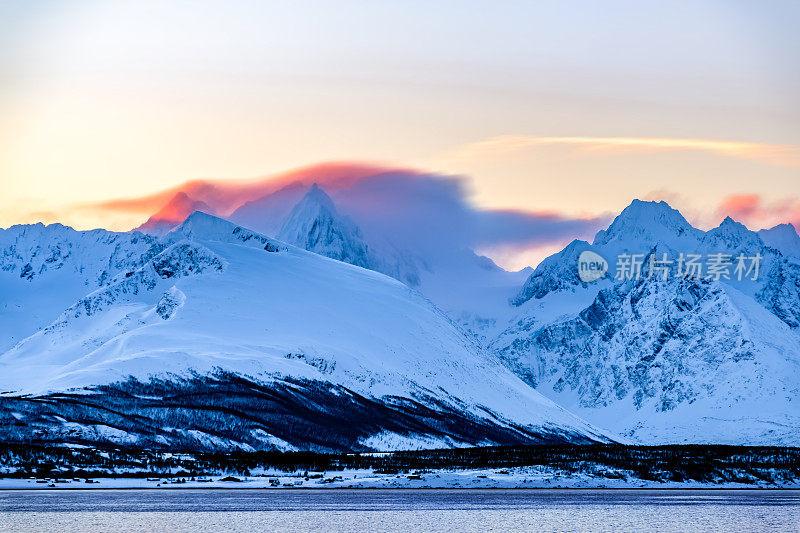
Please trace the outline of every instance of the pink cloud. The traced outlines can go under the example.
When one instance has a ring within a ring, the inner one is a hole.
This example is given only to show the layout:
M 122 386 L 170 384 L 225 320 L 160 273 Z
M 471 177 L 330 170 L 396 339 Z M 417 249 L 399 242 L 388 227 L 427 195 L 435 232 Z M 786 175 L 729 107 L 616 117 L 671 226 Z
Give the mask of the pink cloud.
M 758 193 L 730 195 L 723 200 L 717 209 L 717 218 L 723 218 L 728 215 L 734 219 L 743 223 L 751 229 L 769 228 L 778 224 L 789 222 L 793 224 L 796 228 L 800 228 L 800 200 L 795 198 L 777 201 L 765 201 Z
M 290 186 L 309 186 L 315 182 L 332 197 L 340 211 L 354 219 L 366 234 L 389 238 L 393 244 L 431 256 L 450 253 L 454 249 L 502 250 L 506 254 L 534 249 L 544 246 L 562 246 L 577 236 L 589 238 L 609 221 L 609 216 L 571 216 L 561 213 L 526 210 L 493 210 L 481 209 L 471 203 L 465 177 L 350 162 L 338 162 L 315 165 L 260 179 L 241 181 L 196 180 L 155 194 L 129 199 L 118 199 L 84 207 L 110 215 L 135 215 L 143 220 L 151 217 L 145 227 L 152 229 L 161 225 L 172 227 L 200 204 L 203 210 L 227 217 L 244 204 L 266 198 Z M 249 223 L 257 231 L 259 222 L 257 214 Z

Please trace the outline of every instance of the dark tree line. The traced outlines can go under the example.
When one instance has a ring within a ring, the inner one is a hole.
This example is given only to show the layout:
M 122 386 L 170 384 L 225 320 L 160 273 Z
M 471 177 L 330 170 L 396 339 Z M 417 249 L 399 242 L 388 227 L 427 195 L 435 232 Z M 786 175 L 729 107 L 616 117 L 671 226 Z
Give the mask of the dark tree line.
M 346 469 L 369 469 L 387 474 L 443 469 L 471 469 L 537 466 L 567 473 L 590 473 L 611 478 L 628 477 L 654 481 L 777 483 L 800 479 L 800 448 L 695 445 L 655 446 L 592 445 L 534 445 L 410 451 L 387 453 L 333 453 L 260 451 L 250 452 L 173 454 L 165 452 L 118 448 L 78 448 L 10 443 L 0 445 L 0 471 L 14 477 L 60 477 L 155 476 L 164 477 L 233 474 L 246 475 L 257 469 L 273 469 L 289 472 L 318 471 L 336 471 Z

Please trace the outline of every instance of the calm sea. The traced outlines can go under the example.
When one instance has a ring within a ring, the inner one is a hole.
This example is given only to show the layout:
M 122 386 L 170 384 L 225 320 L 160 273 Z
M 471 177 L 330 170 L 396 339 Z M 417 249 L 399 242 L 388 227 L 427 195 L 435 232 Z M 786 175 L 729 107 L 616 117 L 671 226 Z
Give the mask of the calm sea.
M 194 531 L 211 530 L 234 531 L 541 531 L 800 531 L 800 491 L 644 490 L 380 490 L 249 490 L 204 489 L 137 490 L 34 490 L 0 491 L 0 531 L 16 532 L 49 531 L 63 533 L 74 531 Z

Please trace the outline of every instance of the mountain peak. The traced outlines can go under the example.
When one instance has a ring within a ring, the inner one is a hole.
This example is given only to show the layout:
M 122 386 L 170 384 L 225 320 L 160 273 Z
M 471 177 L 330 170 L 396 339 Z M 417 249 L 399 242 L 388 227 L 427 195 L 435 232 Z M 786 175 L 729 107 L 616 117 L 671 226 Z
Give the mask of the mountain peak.
M 299 205 L 304 203 L 307 204 L 316 204 L 323 208 L 337 214 L 337 211 L 333 202 L 329 195 L 315 182 L 312 185 L 301 200 Z
M 739 230 L 740 228 L 747 229 L 744 225 L 736 221 L 730 216 L 726 216 L 719 226 L 720 227 L 735 229 Z
M 795 238 L 800 239 L 800 236 L 797 231 L 795 227 L 792 223 L 782 223 L 784 224 L 779 224 L 768 230 L 762 230 L 765 231 L 773 231 L 786 232 L 790 234 Z
M 800 258 L 800 236 L 797 232 L 794 225 L 790 223 L 783 223 L 775 226 L 769 229 L 758 230 L 758 234 L 766 245 L 777 250 L 785 256 L 789 257 Z
M 169 233 L 173 235 L 188 238 L 193 238 L 209 240 L 221 240 L 222 235 L 230 235 L 237 226 L 231 222 L 210 214 L 199 211 L 194 211 L 177 227 Z
M 175 231 L 185 232 L 190 231 L 193 229 L 208 228 L 217 228 L 230 226 L 234 228 L 235 224 L 216 216 L 204 212 L 199 210 L 195 210 L 186 217 L 185 219 Z
M 370 269 L 370 260 L 367 246 L 362 237 L 359 227 L 347 217 L 339 214 L 331 198 L 315 183 L 293 209 L 279 232 L 278 237 L 289 243 L 324 256 Z
M 727 216 L 720 224 L 719 226 L 707 232 L 703 239 L 704 244 L 711 250 L 719 250 L 758 253 L 763 247 L 763 243 L 757 233 L 750 230 L 742 224 Z
M 635 198 L 614 220 L 607 230 L 599 231 L 592 244 L 599 245 L 606 245 L 614 241 L 630 241 L 635 244 L 655 242 L 657 241 L 670 242 L 679 237 L 687 235 L 697 238 L 703 233 L 692 227 L 679 211 L 673 208 L 666 201 L 644 201 Z
M 237 225 L 227 220 L 199 211 L 195 211 L 178 227 L 168 234 L 176 239 L 184 238 L 211 241 L 219 241 L 240 244 L 245 243 L 249 246 L 261 248 L 271 252 L 286 250 L 285 245 L 280 244 L 265 236 Z
M 764 229 L 759 231 L 760 234 L 767 234 L 772 235 L 779 236 L 800 242 L 800 236 L 797 231 L 795 227 L 792 223 L 783 223 L 768 229 Z
M 628 208 L 629 209 L 647 210 L 652 209 L 671 210 L 672 209 L 667 202 L 663 200 L 659 201 L 651 201 L 634 198 L 629 205 Z
M 751 231 L 743 224 L 735 220 L 729 216 L 726 216 L 718 226 L 708 232 L 709 234 L 713 233 L 719 235 L 723 234 L 733 236 L 740 238 L 745 237 L 749 239 L 753 237 L 755 233 Z
M 286 228 L 290 229 L 299 222 L 314 220 L 329 222 L 334 222 L 338 224 L 353 225 L 347 218 L 340 216 L 333 201 L 327 193 L 315 183 L 314 183 L 292 209 L 284 222 L 279 234 L 284 236 Z
M 655 217 L 656 222 L 665 223 L 676 226 L 689 226 L 689 224 L 679 211 L 673 208 L 665 201 L 646 201 L 634 199 L 620 214 L 617 218 L 626 221 L 634 221 L 638 223 L 649 222 L 653 222 L 651 217 Z
M 175 194 L 169 203 L 172 204 L 187 204 L 195 202 L 185 192 L 181 191 Z
M 565 289 L 573 288 L 580 283 L 577 273 L 578 258 L 583 251 L 590 249 L 589 242 L 576 239 L 569 243 L 564 249 L 544 259 L 529 276 L 521 289 L 510 301 L 512 305 L 519 306 L 532 299 L 540 299 L 552 292 Z

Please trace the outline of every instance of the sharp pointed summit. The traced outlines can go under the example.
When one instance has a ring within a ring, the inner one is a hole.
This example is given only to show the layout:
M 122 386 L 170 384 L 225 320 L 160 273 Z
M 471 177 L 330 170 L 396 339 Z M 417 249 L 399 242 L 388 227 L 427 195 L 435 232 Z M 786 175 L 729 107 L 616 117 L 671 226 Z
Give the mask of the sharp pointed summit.
M 348 218 L 339 214 L 332 200 L 315 182 L 303 197 L 292 210 L 278 234 L 278 238 L 286 242 L 330 258 L 366 268 L 371 268 L 369 249 L 357 225 Z
M 610 245 L 614 243 L 624 243 L 663 242 L 668 245 L 687 239 L 699 239 L 702 235 L 702 231 L 693 228 L 678 210 L 674 209 L 665 201 L 644 201 L 636 199 L 614 219 L 608 229 L 600 231 L 595 238 L 593 245 Z
M 772 227 L 774 228 L 760 230 L 758 233 L 762 240 L 766 245 L 779 251 L 788 257 L 800 259 L 800 238 L 793 224 L 789 223 L 785 223 Z
M 727 216 L 720 224 L 719 226 L 708 231 L 703 238 L 703 246 L 710 251 L 745 252 L 753 254 L 758 253 L 763 249 L 764 244 L 758 234 L 750 230 L 742 224 Z

